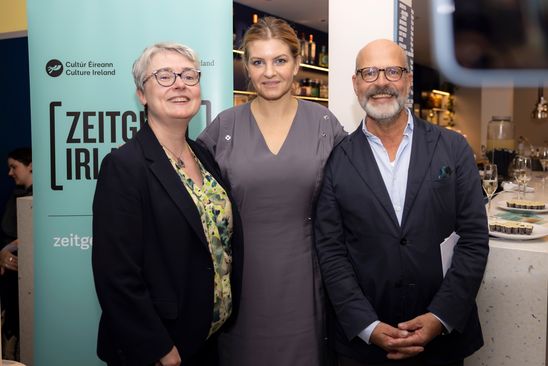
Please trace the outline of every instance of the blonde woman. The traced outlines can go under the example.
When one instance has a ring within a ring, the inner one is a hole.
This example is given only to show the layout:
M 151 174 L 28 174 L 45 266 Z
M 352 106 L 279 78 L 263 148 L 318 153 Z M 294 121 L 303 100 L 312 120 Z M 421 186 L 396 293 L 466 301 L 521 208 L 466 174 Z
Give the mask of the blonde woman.
M 224 178 L 230 181 L 232 193 L 242 216 L 245 241 L 242 294 L 240 311 L 235 323 L 220 336 L 220 364 L 236 366 L 277 365 L 305 366 L 322 365 L 324 348 L 324 303 L 320 277 L 312 240 L 312 213 L 315 199 L 321 182 L 323 167 L 333 147 L 345 134 L 336 117 L 320 104 L 296 99 L 292 94 L 292 85 L 299 68 L 299 41 L 293 29 L 284 20 L 268 17 L 258 21 L 244 34 L 243 47 L 245 68 L 257 96 L 249 103 L 232 108 L 221 113 L 198 139 L 212 152 L 220 166 Z

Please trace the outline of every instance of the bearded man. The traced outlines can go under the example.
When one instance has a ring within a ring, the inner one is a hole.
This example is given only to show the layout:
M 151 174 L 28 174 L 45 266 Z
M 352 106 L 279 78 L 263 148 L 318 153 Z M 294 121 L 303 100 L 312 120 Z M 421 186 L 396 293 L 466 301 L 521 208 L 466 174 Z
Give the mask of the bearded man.
M 354 90 L 366 114 L 359 128 L 343 140 L 334 150 L 326 167 L 322 190 L 318 201 L 315 222 L 315 240 L 322 276 L 335 313 L 334 338 L 340 366 L 377 365 L 423 366 L 428 365 L 463 365 L 463 360 L 484 345 L 475 300 L 484 272 L 488 255 L 488 229 L 480 179 L 471 149 L 462 135 L 430 124 L 414 116 L 405 106 L 412 80 L 405 52 L 390 40 L 376 40 L 363 47 L 356 57 L 356 71 L 352 78 Z

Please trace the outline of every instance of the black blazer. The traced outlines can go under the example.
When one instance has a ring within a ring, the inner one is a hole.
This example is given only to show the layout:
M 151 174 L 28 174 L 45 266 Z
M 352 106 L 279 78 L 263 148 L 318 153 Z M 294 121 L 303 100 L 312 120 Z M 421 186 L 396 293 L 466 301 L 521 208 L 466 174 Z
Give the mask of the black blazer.
M 356 335 L 377 319 L 393 326 L 430 311 L 455 328 L 451 334 L 437 337 L 425 347 L 424 356 L 435 363 L 446 363 L 466 357 L 482 346 L 483 342 L 475 300 L 483 276 L 488 254 L 488 233 L 486 215 L 478 171 L 470 147 L 461 135 L 414 118 L 413 138 L 406 194 L 401 226 L 398 221 L 370 146 L 360 127 L 335 148 L 326 166 L 324 182 L 318 201 L 315 224 L 316 244 L 324 281 L 337 318 L 336 345 L 338 352 L 362 362 L 376 363 L 388 362 L 385 351 L 374 345 L 368 345 Z M 447 276 L 443 277 L 439 244 L 454 231 L 460 235 Z
M 93 237 L 92 264 L 96 290 L 102 311 L 99 328 L 97 352 L 100 359 L 114 365 L 150 365 L 169 352 L 173 345 L 177 347 L 184 364 L 205 342 L 212 320 L 214 276 L 212 260 L 197 208 L 165 154 L 149 125 L 145 124 L 132 140 L 106 156 L 102 163 L 93 204 Z M 236 205 L 233 203 L 234 229 L 232 240 L 232 264 L 233 317 L 237 311 L 240 291 L 243 254 L 241 226 Z M 216 163 L 207 151 L 193 141 L 187 141 L 203 165 L 228 192 L 228 188 L 223 182 Z

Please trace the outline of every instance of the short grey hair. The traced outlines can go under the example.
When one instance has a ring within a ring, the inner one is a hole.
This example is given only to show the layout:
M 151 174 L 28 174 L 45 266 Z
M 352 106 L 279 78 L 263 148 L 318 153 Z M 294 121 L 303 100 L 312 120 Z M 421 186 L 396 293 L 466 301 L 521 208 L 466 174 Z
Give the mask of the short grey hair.
M 152 57 L 158 53 L 167 51 L 179 53 L 194 64 L 195 68 L 199 70 L 200 63 L 196 52 L 188 46 L 182 44 L 171 42 L 164 42 L 160 43 L 157 43 L 146 48 L 144 50 L 134 63 L 132 69 L 133 78 L 137 89 L 142 91 L 144 88 L 144 80 L 147 76 L 146 73 L 151 61 Z

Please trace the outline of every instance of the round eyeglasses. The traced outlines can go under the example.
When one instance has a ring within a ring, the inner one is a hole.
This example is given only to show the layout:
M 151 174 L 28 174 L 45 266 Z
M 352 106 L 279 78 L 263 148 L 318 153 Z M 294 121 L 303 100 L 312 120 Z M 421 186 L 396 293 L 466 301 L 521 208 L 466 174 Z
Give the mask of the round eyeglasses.
M 361 78 L 366 82 L 373 82 L 377 80 L 381 71 L 384 72 L 385 78 L 389 81 L 395 82 L 400 80 L 404 72 L 408 72 L 407 68 L 399 66 L 389 66 L 384 68 L 370 67 L 365 67 L 361 69 L 356 70 L 356 75 L 361 75 Z
M 175 82 L 178 75 L 186 86 L 193 86 L 199 83 L 200 79 L 201 71 L 195 69 L 187 68 L 180 73 L 172 72 L 174 71 L 164 69 L 156 70 L 143 81 L 143 86 L 153 75 L 160 86 L 167 87 L 171 87 Z

